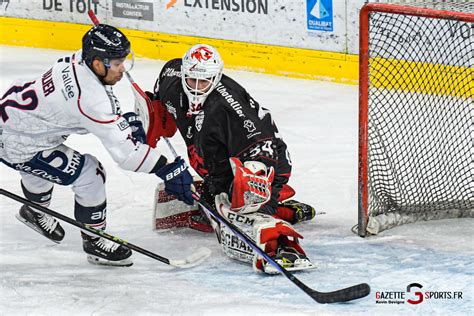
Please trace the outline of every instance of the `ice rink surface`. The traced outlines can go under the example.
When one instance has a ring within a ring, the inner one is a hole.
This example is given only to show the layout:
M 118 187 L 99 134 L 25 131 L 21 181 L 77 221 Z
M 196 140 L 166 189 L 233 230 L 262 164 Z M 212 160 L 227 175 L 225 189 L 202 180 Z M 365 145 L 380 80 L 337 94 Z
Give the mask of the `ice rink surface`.
M 316 210 L 324 213 L 313 220 L 296 226 L 305 237 L 302 244 L 311 260 L 317 264 L 317 269 L 297 274 L 297 278 L 318 291 L 330 291 L 362 282 L 370 283 L 373 292 L 366 298 L 342 304 L 318 305 L 285 277 L 255 274 L 250 267 L 230 260 L 222 252 L 214 235 L 182 229 L 157 233 L 152 230 L 152 206 L 154 190 L 159 179 L 155 175 L 137 174 L 122 170 L 116 165 L 98 140 L 91 135 L 69 137 L 65 144 L 83 153 L 90 153 L 98 157 L 107 170 L 108 232 L 167 258 L 179 259 L 191 254 L 197 247 L 206 246 L 212 251 L 212 256 L 197 268 L 175 269 L 138 253 L 133 254 L 134 264 L 131 268 L 115 268 L 95 266 L 88 263 L 82 249 L 80 234 L 76 227 L 62 223 L 67 235 L 61 244 L 54 244 L 19 222 L 14 216 L 21 205 L 3 196 L 0 199 L 0 315 L 429 315 L 472 315 L 474 308 L 473 256 L 474 251 L 472 219 L 432 221 L 402 226 L 382 233 L 378 236 L 363 239 L 351 233 L 351 228 L 357 221 L 357 186 L 358 90 L 355 86 L 271 76 L 240 71 L 224 71 L 240 82 L 261 105 L 270 109 L 292 156 L 293 171 L 290 183 L 298 192 L 295 198 L 315 206 Z M 69 52 L 27 48 L 0 46 L 0 89 L 4 92 L 16 78 L 36 78 L 44 72 L 61 56 Z M 138 58 L 132 73 L 136 81 L 146 90 L 151 90 L 164 62 Z M 423 293 L 438 292 L 462 292 L 462 299 L 425 299 L 418 305 L 407 304 L 407 298 L 416 299 L 415 294 L 405 292 L 410 283 L 421 283 Z M 51 208 L 73 218 L 73 194 L 69 187 L 55 186 Z M 0 168 L 0 187 L 20 195 L 19 174 L 2 164 Z M 133 95 L 125 78 L 113 88 L 125 112 L 133 109 Z M 399 304 L 377 303 L 376 292 L 404 294 Z M 184 144 L 178 135 L 171 140 L 181 155 L 185 155 Z M 167 155 L 172 157 L 164 145 L 159 145 Z

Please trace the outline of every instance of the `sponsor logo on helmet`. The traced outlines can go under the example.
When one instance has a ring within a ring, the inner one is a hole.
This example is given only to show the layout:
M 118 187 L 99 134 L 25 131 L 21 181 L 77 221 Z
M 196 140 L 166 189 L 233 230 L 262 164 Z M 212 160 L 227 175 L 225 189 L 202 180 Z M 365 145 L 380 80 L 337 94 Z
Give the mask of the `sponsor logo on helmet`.
M 199 62 L 206 61 L 213 57 L 213 52 L 209 49 L 207 47 L 201 46 L 197 48 L 191 53 L 191 57 L 199 61 Z
M 200 72 L 205 73 L 208 71 L 205 69 L 201 68 L 197 68 L 198 64 L 197 62 L 196 64 L 195 64 L 191 67 L 189 68 L 188 72 Z
M 96 31 L 95 34 L 96 35 L 104 41 L 107 45 L 118 46 L 120 45 L 120 41 L 117 41 L 115 42 L 111 40 L 105 35 L 100 32 L 101 31 Z M 116 32 L 114 32 L 115 35 L 119 34 Z

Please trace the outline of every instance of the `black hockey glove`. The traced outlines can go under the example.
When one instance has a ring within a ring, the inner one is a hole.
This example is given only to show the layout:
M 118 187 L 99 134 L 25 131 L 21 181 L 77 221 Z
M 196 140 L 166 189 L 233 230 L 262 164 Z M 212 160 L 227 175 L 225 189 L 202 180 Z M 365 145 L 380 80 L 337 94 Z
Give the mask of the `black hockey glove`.
M 132 130 L 132 136 L 140 142 L 145 144 L 146 142 L 146 134 L 143 127 L 141 119 L 136 113 L 132 112 L 128 112 L 122 115 L 126 119 L 130 126 Z
M 177 199 L 184 202 L 189 205 L 193 205 L 194 201 L 193 196 L 192 198 L 191 184 L 193 184 L 193 179 L 186 166 L 184 161 L 181 157 L 177 157 L 174 162 L 168 164 L 159 169 L 155 174 L 163 180 L 164 180 L 165 186 L 165 191 L 169 194 L 176 196 Z

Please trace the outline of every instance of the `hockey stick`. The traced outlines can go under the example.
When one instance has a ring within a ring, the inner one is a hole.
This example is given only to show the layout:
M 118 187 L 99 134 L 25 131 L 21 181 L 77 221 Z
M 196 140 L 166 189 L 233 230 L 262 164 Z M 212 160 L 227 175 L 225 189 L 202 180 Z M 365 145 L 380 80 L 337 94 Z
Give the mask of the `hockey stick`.
M 106 233 L 103 231 L 95 229 L 78 221 L 28 200 L 6 190 L 0 188 L 0 194 L 8 197 L 30 207 L 52 216 L 79 228 L 114 242 L 127 247 L 135 251 L 154 259 L 171 266 L 179 268 L 190 268 L 200 263 L 201 261 L 210 256 L 210 250 L 206 248 L 201 248 L 196 252 L 185 259 L 177 260 L 171 260 L 128 242 L 117 237 Z
M 287 270 L 280 265 L 263 250 L 249 237 L 237 227 L 228 221 L 216 211 L 196 193 L 193 193 L 193 198 L 202 206 L 204 210 L 218 220 L 222 224 L 226 226 L 236 235 L 248 245 L 257 253 L 284 275 L 314 300 L 319 303 L 333 303 L 349 301 L 365 297 L 370 293 L 370 287 L 366 282 L 342 289 L 330 292 L 322 292 L 312 289 L 306 285 Z M 174 156 L 177 157 L 177 153 L 168 139 L 164 138 L 167 145 Z

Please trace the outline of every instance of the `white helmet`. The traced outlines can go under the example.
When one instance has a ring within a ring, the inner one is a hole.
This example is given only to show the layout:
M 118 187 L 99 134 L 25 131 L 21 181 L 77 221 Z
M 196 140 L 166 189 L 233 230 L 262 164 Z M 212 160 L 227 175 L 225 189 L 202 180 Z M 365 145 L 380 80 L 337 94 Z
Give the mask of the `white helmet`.
M 183 88 L 189 100 L 189 114 L 197 114 L 202 108 L 202 106 L 208 96 L 220 81 L 222 74 L 224 63 L 216 49 L 209 45 L 201 44 L 197 44 L 189 49 L 182 58 L 182 62 L 181 75 Z M 187 79 L 194 79 L 195 81 L 190 83 Z M 203 87 L 203 82 L 208 83 Z

